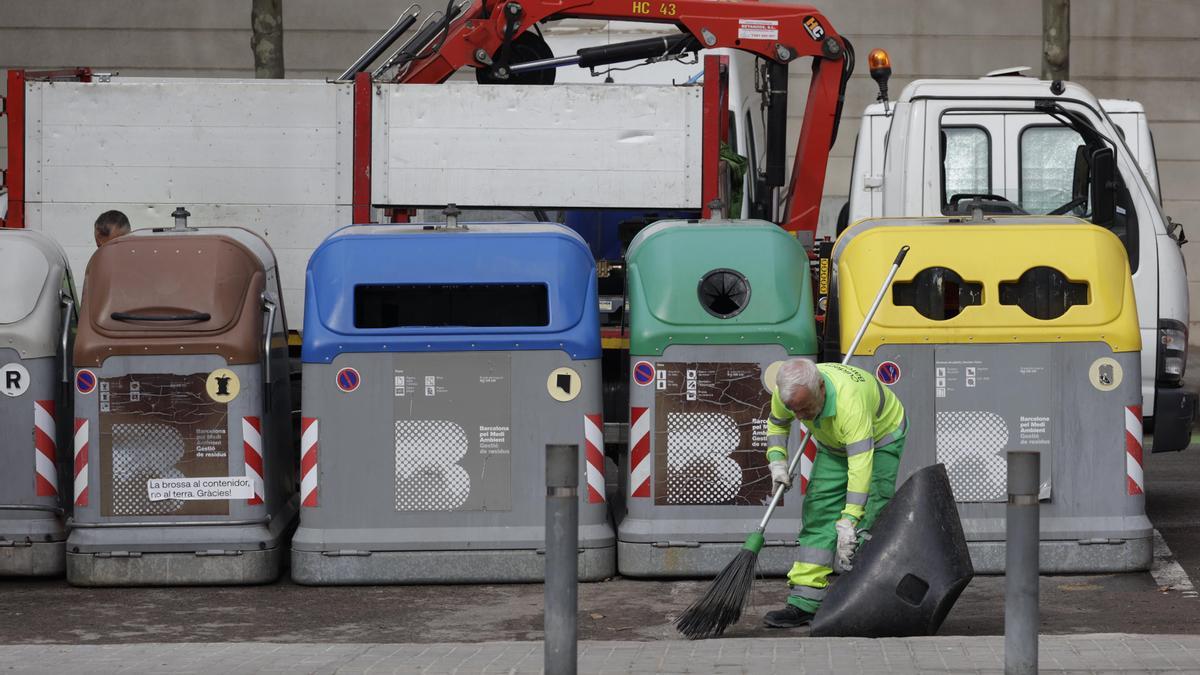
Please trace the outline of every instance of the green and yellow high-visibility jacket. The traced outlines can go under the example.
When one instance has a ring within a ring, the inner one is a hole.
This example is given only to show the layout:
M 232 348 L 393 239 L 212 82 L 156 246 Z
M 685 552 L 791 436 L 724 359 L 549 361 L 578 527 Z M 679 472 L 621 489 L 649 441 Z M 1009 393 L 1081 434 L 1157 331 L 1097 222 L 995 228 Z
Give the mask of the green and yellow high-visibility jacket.
M 822 410 L 814 420 L 800 420 L 811 432 L 819 450 L 847 458 L 848 472 L 846 504 L 843 513 L 858 521 L 864 514 L 871 478 L 874 449 L 901 439 L 906 431 L 904 408 L 894 393 L 866 371 L 852 366 L 832 363 L 816 364 L 825 384 L 825 402 Z M 768 460 L 786 459 L 788 436 L 795 414 L 785 406 L 776 388 L 773 394 L 768 422 Z

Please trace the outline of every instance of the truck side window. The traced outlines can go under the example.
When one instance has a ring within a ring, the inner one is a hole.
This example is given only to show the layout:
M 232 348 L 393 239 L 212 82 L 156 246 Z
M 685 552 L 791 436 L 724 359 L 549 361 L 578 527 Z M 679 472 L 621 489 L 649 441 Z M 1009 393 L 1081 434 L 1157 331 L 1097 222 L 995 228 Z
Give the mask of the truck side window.
M 1076 150 L 1084 141 L 1075 130 L 1059 125 L 1034 125 L 1025 127 L 1020 133 L 1019 146 L 1019 201 L 1023 209 L 1031 214 L 1044 214 L 1068 202 L 1073 198 L 1072 187 Z M 1086 211 L 1078 209 L 1073 212 L 1078 215 Z
M 943 170 L 942 201 L 945 205 L 951 196 L 957 194 L 988 194 L 992 192 L 991 179 L 991 140 L 987 131 L 981 127 L 971 126 L 942 126 L 943 142 L 944 142 L 942 164 Z

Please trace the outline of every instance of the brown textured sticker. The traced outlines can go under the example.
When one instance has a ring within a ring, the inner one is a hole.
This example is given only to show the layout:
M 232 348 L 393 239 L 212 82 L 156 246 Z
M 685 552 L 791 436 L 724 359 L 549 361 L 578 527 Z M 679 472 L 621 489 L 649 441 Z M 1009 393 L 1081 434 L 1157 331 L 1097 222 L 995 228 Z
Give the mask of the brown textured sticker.
M 229 515 L 229 503 L 223 499 L 187 501 L 170 499 L 149 500 L 148 480 L 229 476 L 227 404 L 212 400 L 207 391 L 208 372 L 188 375 L 158 374 L 137 374 L 101 379 L 99 385 L 99 421 L 102 492 L 101 508 L 103 516 Z
M 659 363 L 655 364 L 658 375 L 655 390 L 655 463 L 654 500 L 657 505 L 756 505 L 769 503 L 771 483 L 766 457 L 766 422 L 770 409 L 770 394 L 763 388 L 761 368 L 757 363 Z

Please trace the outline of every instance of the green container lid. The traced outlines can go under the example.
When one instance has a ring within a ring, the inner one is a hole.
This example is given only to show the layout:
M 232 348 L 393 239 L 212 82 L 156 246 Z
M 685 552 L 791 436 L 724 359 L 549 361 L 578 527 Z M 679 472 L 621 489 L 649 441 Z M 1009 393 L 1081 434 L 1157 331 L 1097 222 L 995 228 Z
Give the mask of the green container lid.
M 784 346 L 790 354 L 811 355 L 817 352 L 808 257 L 799 241 L 775 224 L 757 220 L 731 221 L 660 221 L 641 231 L 631 243 L 626 254 L 632 355 L 659 355 L 670 344 L 704 345 L 775 344 Z

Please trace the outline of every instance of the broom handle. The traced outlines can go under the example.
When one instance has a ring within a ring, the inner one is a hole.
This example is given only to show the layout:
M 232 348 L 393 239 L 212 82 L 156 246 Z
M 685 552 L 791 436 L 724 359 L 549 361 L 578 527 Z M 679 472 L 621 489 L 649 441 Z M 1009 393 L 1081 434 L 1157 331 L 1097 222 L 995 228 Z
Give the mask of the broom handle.
M 897 255 L 892 266 L 847 351 L 841 363 L 848 364 L 869 326 L 909 249 L 909 245 L 903 245 Z M 759 534 L 763 533 L 786 488 L 781 486 L 775 492 L 758 528 Z M 788 470 L 790 476 L 794 476 L 805 447 L 811 435 L 811 431 L 806 428 L 794 457 L 789 461 Z

